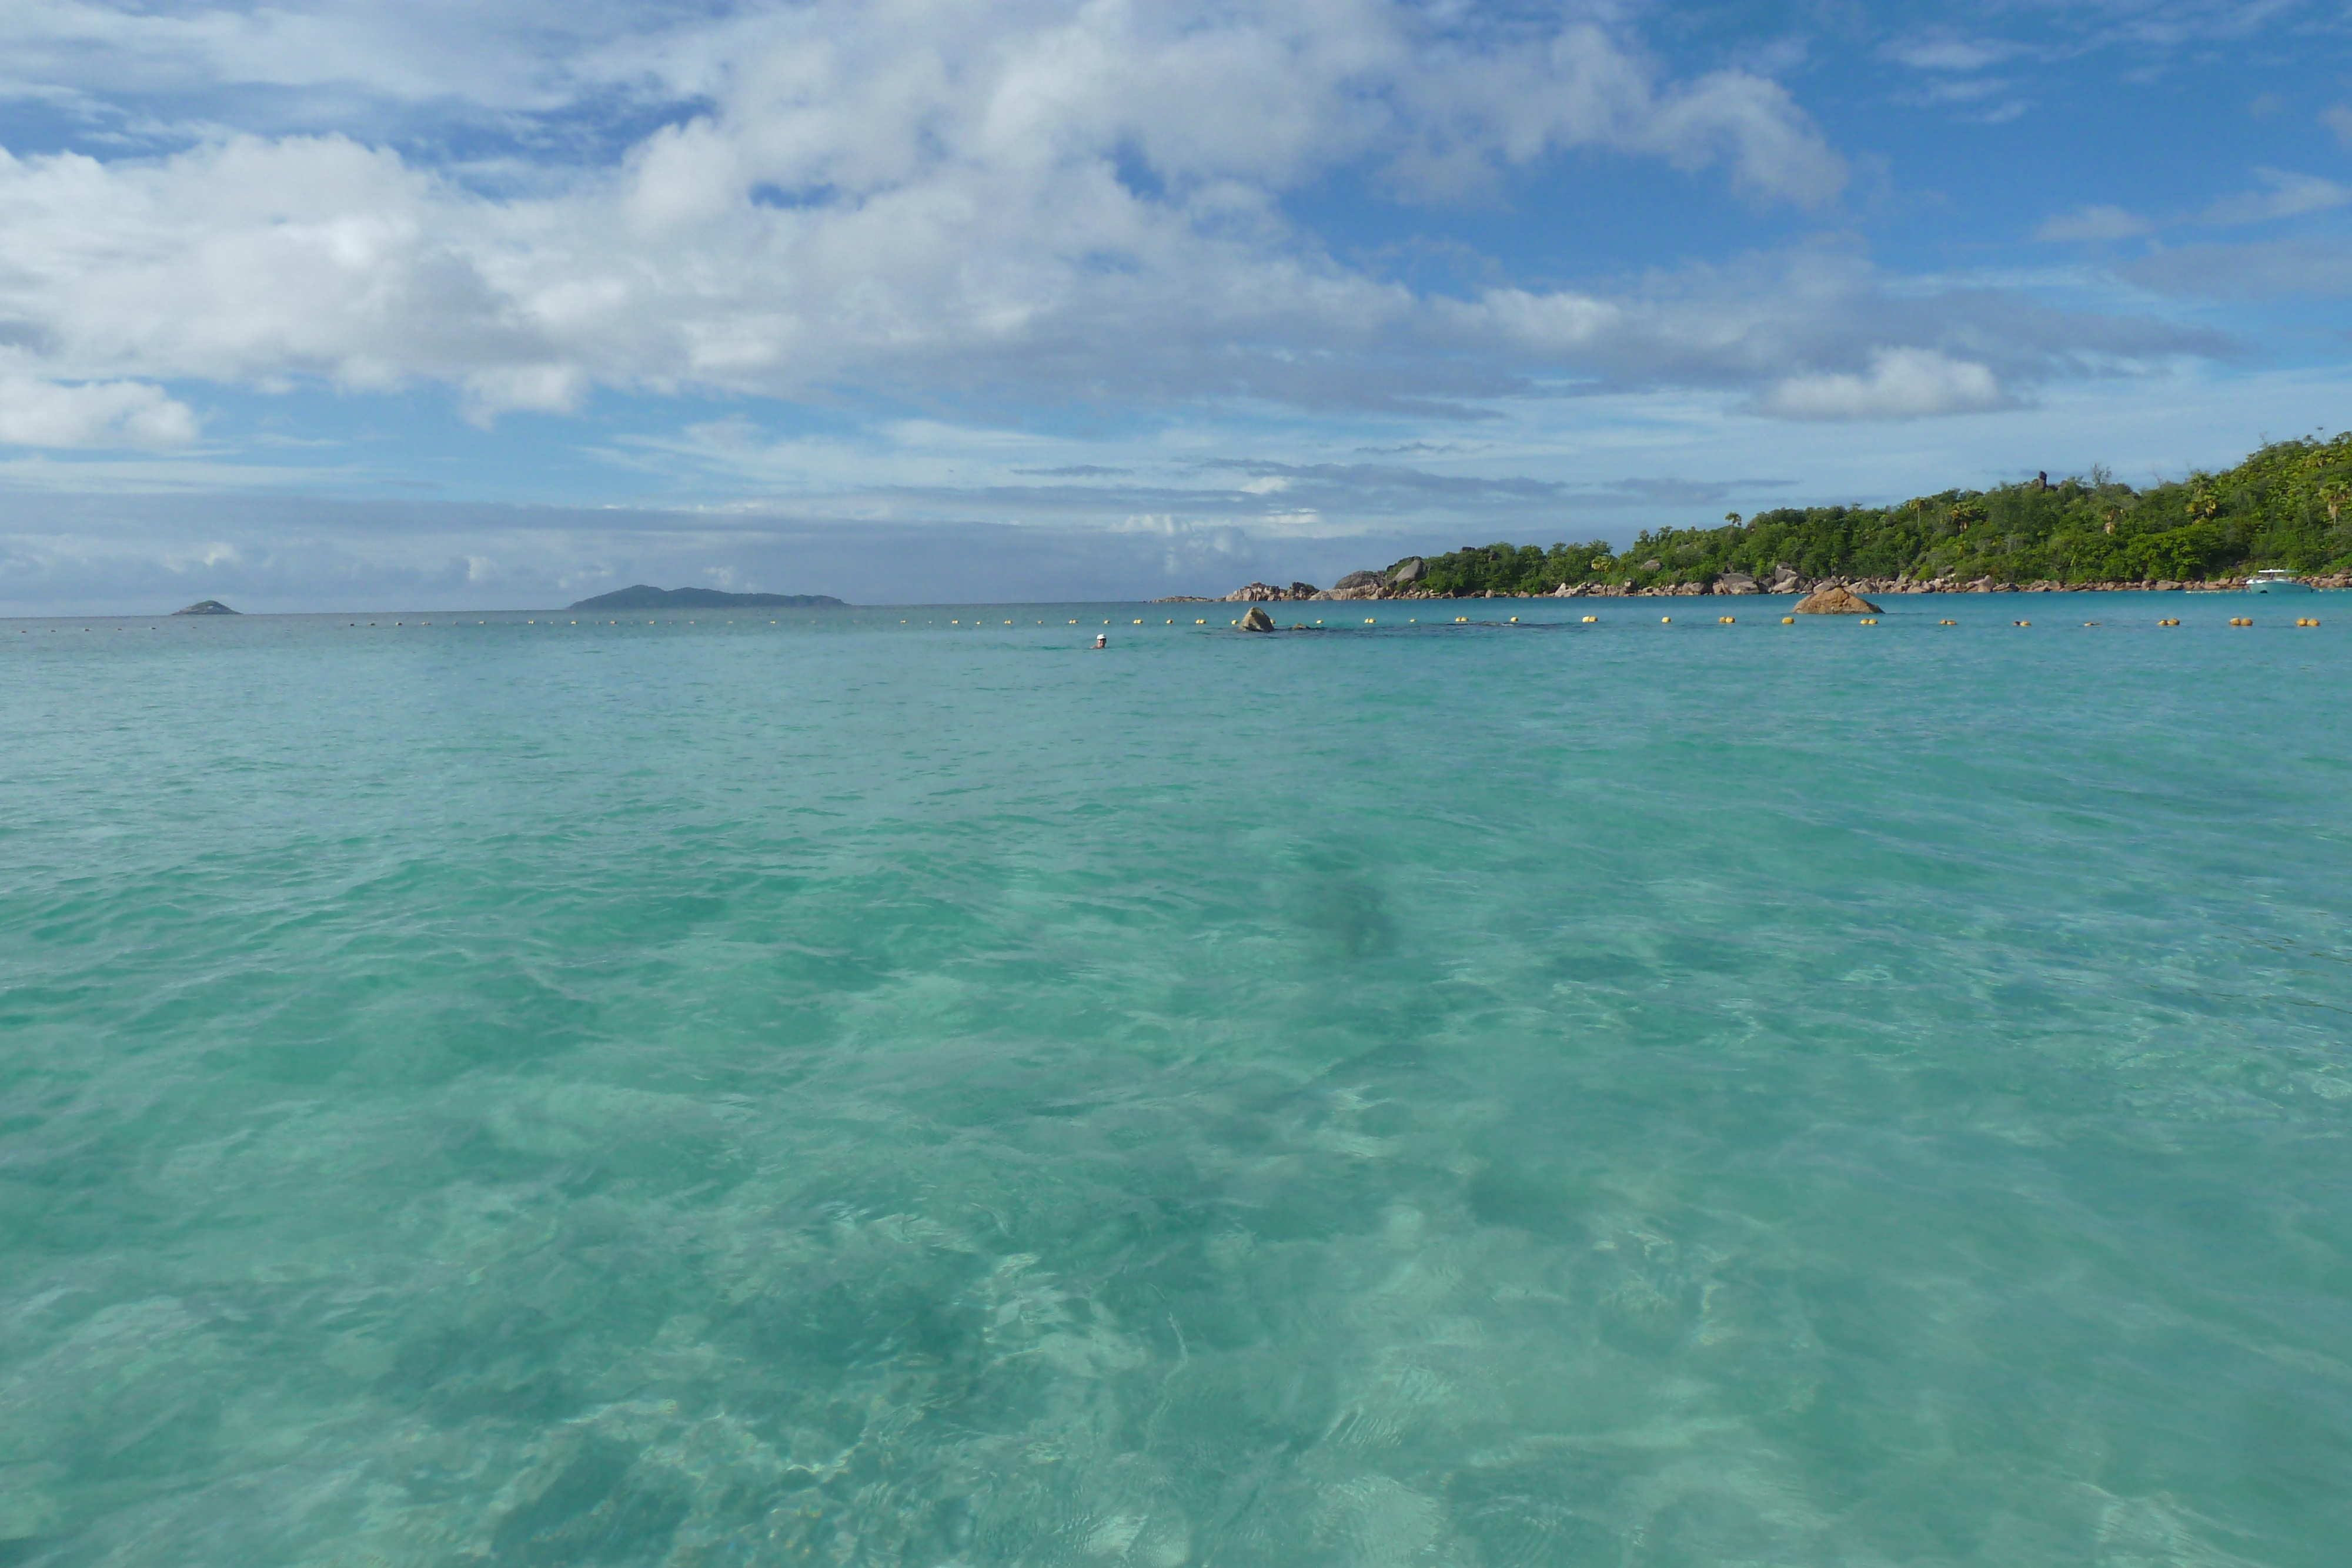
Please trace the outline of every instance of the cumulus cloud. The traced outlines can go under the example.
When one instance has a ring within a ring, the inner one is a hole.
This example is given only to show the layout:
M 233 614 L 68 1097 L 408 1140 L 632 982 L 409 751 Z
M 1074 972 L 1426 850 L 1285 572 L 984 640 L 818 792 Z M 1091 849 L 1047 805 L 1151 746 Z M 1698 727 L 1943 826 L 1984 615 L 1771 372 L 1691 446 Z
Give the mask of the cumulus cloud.
M 1425 363 L 1382 376 L 1334 367 L 1426 325 L 1423 301 L 1333 259 L 1283 215 L 1283 196 L 1340 168 L 1367 171 L 1416 199 L 1440 199 L 1573 149 L 1719 172 L 1756 199 L 1818 204 L 1839 192 L 1845 166 L 1779 83 L 1741 70 L 1669 79 L 1627 38 L 1594 24 L 1485 31 L 1401 0 L 1185 6 L 1060 0 L 822 0 L 790 6 L 530 8 L 504 22 L 454 5 L 160 13 L 82 0 L 37 0 L 0 21 L 21 85 L 37 76 L 91 94 L 243 82 L 550 111 L 607 92 L 631 93 L 667 120 L 608 157 L 505 173 L 421 163 L 352 134 L 207 131 L 149 157 L 0 153 L 0 320 L 22 321 L 50 381 L 190 378 L 266 386 L 305 376 L 362 391 L 434 381 L 457 388 L 471 415 L 572 409 L 596 386 L 801 396 L 844 384 L 1146 399 L 1223 394 L 1396 406 L 1508 391 L 1507 373 Z
M 1784 418 L 1811 420 L 1902 419 L 2001 408 L 2008 400 L 1988 366 L 1917 349 L 1892 349 L 1876 353 L 1867 372 L 1805 375 L 1789 378 L 1767 389 L 1757 400 L 1760 411 Z
M 57 448 L 169 447 L 184 445 L 196 438 L 200 423 L 192 410 L 154 385 L 134 382 L 63 384 L 29 378 L 0 375 L 0 444 Z
M 1573 287 L 1495 287 L 1432 298 L 1335 254 L 1290 215 L 1289 198 L 1340 173 L 1417 202 L 1449 200 L 1569 152 L 1648 161 L 1727 183 L 1750 201 L 1818 207 L 1842 190 L 1846 164 L 1782 85 L 1748 70 L 1670 75 L 1622 24 L 1505 22 L 1453 5 L 1381 0 L 1148 5 L 1133 0 L 807 0 L 802 4 L 321 4 L 304 8 L 158 10 L 89 0 L 32 0 L 0 14 L 0 56 L 22 87 L 155 103 L 206 84 L 251 84 L 257 125 L 222 131 L 217 118 L 142 156 L 0 152 L 0 337 L 40 385 L 91 389 L 194 381 L 269 389 L 312 381 L 364 392 L 431 382 L 454 389 L 469 418 L 577 410 L 599 389 L 788 398 L 1150 404 L 1245 398 L 1298 406 L 1461 416 L 1528 392 L 1692 386 L 1727 390 L 1764 414 L 1819 419 L 1854 386 L 1890 392 L 1875 411 L 1903 415 L 2213 347 L 2210 336 L 2131 318 L 2062 314 L 1986 291 L 1898 289 L 1851 255 L 1811 251 Z M 534 161 L 435 162 L 364 133 L 258 126 L 337 102 L 388 116 L 425 107 L 547 140 Z M 184 442 L 194 416 L 156 392 L 83 439 Z M 1928 41 L 1913 51 L 1920 69 L 1969 70 L 2000 56 L 1994 45 Z M 2052 238 L 2136 219 L 2098 207 L 2044 225 Z M 561 141 L 581 121 L 640 127 L 612 141 Z
M 1990 406 L 1979 369 L 2006 402 L 2021 388 L 2065 377 L 2145 370 L 2179 355 L 2223 352 L 2227 344 L 2216 334 L 2145 318 L 2063 313 L 2000 291 L 1948 287 L 1930 293 L 1899 287 L 1853 254 L 1816 250 L 1654 275 L 1613 298 L 1503 288 L 1440 308 L 1457 340 L 1486 345 L 1493 353 L 1541 352 L 1576 369 L 1593 389 L 1677 385 L 1754 392 L 1746 406 L 1773 418 L 1902 417 Z M 1846 395 L 1854 387 L 1885 393 L 1877 402 L 1853 402 Z

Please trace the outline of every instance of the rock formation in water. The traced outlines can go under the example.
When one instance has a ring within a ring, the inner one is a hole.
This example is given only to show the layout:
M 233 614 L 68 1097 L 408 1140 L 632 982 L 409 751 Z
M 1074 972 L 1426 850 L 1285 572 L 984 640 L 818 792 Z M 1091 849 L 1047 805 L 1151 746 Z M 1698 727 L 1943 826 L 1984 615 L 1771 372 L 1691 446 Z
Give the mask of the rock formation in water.
M 787 595 L 754 592 L 730 592 L 697 587 L 667 590 L 639 584 L 585 600 L 568 606 L 571 611 L 609 611 L 844 606 L 845 601 L 826 595 Z
M 1271 632 L 1276 628 L 1269 616 L 1263 609 L 1254 605 L 1237 623 L 1242 631 L 1255 632 Z
M 210 615 L 236 615 L 240 613 L 218 601 L 206 599 L 172 613 L 184 616 Z
M 1880 607 L 1839 584 L 1832 583 L 1821 587 L 1796 605 L 1796 612 L 1809 614 L 1876 614 Z

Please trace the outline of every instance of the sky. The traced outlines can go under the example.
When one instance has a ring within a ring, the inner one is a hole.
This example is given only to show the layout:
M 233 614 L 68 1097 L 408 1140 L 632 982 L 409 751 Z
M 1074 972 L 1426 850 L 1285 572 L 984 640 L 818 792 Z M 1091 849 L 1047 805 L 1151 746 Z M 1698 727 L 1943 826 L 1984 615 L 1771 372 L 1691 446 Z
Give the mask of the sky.
M 2352 402 L 2352 10 L 2295 0 L 1960 0 L 1939 5 L 1115 0 L 294 0 L 279 5 L 14 0 L 0 8 L 0 614 L 153 612 L 205 597 L 256 611 L 551 607 L 637 580 L 910 602 L 1158 597 L 1339 573 L 1473 543 L 1607 540 L 1789 505 L 1875 501 L 2102 465 L 2136 485 L 2233 462 L 2260 442 L 2336 429 Z

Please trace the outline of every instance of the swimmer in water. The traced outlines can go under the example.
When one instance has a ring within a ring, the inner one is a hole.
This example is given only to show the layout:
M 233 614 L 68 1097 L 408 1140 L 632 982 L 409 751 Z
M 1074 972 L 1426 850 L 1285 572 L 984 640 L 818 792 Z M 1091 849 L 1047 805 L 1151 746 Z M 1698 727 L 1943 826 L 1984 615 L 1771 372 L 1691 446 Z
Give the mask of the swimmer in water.
M 1093 644 L 1094 649 L 1098 650 L 1107 649 L 1107 634 L 1098 633 Z

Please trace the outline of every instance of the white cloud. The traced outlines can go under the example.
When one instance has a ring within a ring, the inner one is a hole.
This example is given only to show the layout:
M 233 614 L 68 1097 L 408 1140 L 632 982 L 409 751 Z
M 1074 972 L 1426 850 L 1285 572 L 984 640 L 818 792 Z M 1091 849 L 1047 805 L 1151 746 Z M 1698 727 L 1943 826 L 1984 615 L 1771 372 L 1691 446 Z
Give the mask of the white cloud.
M 1502 288 L 1439 308 L 1453 343 L 1478 347 L 1501 362 L 1530 366 L 1528 373 L 1582 382 L 1589 387 L 1664 386 L 1767 389 L 1747 405 L 1754 412 L 1782 418 L 1823 418 L 1856 388 L 1892 401 L 1865 411 L 1903 415 L 1982 408 L 1989 389 L 2026 387 L 2087 374 L 2137 374 L 2179 355 L 2224 351 L 2216 336 L 2150 319 L 2053 311 L 1999 287 L 1946 279 L 1932 288 L 1900 286 L 1848 252 L 1813 249 L 1653 276 L 1612 298 Z
M 2044 242 L 2104 241 L 2128 238 L 2149 233 L 2151 226 L 2147 221 L 2116 205 L 2088 205 L 2068 214 L 2053 216 L 2037 227 L 2033 237 Z
M 1781 418 L 1812 421 L 1913 418 L 1997 409 L 2008 402 L 1989 366 L 1923 350 L 1892 349 L 1875 354 L 1867 374 L 1836 373 L 1791 377 L 1768 389 L 1758 400 L 1759 411 Z
M 1951 73 L 1965 73 L 1979 70 L 2024 52 L 2022 46 L 2001 40 L 1937 37 L 1899 41 L 1885 51 L 1893 59 L 1914 69 Z
M 192 410 L 154 385 L 134 382 L 64 384 L 26 377 L 0 376 L 0 444 L 56 448 L 179 447 L 195 440 L 199 423 Z
M 2258 168 L 2253 172 L 2270 189 L 2234 195 L 2215 204 L 2203 214 L 2204 222 L 2219 225 L 2241 225 L 2271 221 L 2333 208 L 2352 202 L 2352 189 L 2323 178 L 2269 168 Z
M 0 17 L 0 49 L 20 75 L 83 91 L 159 94 L 229 82 L 422 102 L 438 93 L 487 111 L 579 104 L 614 91 L 673 110 L 669 121 L 613 154 L 493 186 L 344 134 L 205 134 L 164 155 L 102 161 L 77 152 L 0 158 L 0 325 L 19 323 L 47 381 L 195 378 L 265 388 L 308 377 L 369 391 L 428 381 L 457 388 L 471 416 L 574 408 L 595 386 L 805 397 L 842 387 L 1151 399 L 1241 393 L 1306 404 L 1477 395 L 1508 381 L 1480 366 L 1362 368 L 1366 351 L 1433 330 L 1427 303 L 1332 258 L 1282 215 L 1285 195 L 1347 167 L 1429 199 L 1472 189 L 1501 172 L 1581 148 L 1724 174 L 1756 199 L 1817 204 L 1837 194 L 1845 165 L 1779 84 L 1738 70 L 1671 80 L 1629 39 L 1581 22 L 1542 35 L 1467 26 L 1401 0 L 1241 1 L 1210 9 L 1108 0 L 829 0 L 737 9 L 341 5 L 315 11 L 155 13 L 73 0 L 36 0 Z
M 1235 0 L 1214 7 L 1118 0 L 812 0 L 803 5 L 380 5 L 344 0 L 308 11 L 135 10 L 79 0 L 32 0 L 0 13 L 0 68 L 85 92 L 157 95 L 247 82 L 267 104 L 463 104 L 484 118 L 557 110 L 611 124 L 616 97 L 659 127 L 541 168 L 429 166 L 357 134 L 204 131 L 152 157 L 0 156 L 0 335 L 37 382 L 85 389 L 193 379 L 278 392 L 313 379 L 365 391 L 431 382 L 455 389 L 469 417 L 575 410 L 599 388 L 821 400 L 917 393 L 941 405 L 1255 399 L 1297 406 L 1454 413 L 1535 388 L 1708 388 L 1780 418 L 1822 418 L 1862 388 L 1878 413 L 1978 408 L 2062 375 L 2111 372 L 2214 343 L 2163 323 L 2046 311 L 1991 289 L 1939 284 L 1901 291 L 1853 256 L 1825 247 L 1574 288 L 1488 287 L 1464 299 L 1420 295 L 1328 251 L 1284 214 L 1287 199 L 1343 170 L 1423 200 L 1444 200 L 1571 150 L 1716 173 L 1756 201 L 1818 204 L 1839 193 L 1846 165 L 1781 85 L 1748 71 L 1674 78 L 1628 33 L 1580 21 L 1539 31 L 1407 0 Z M 698 462 L 788 476 L 809 455 L 787 444 L 730 455 L 716 434 L 697 438 Z M 109 439 L 159 441 L 194 417 L 149 386 L 158 409 L 121 413 Z M 2001 49 L 1922 44 L 1918 69 L 1971 70 Z M 2043 228 L 2129 222 L 2116 208 L 2090 208 Z
M 2321 123 L 2335 132 L 2339 141 L 2348 147 L 2352 147 L 2352 106 L 2338 104 L 2323 110 L 2318 118 Z

